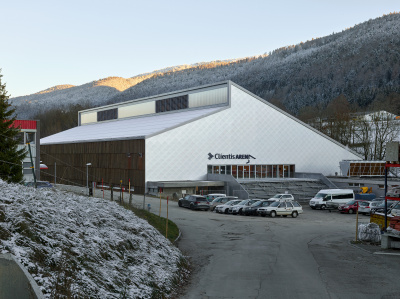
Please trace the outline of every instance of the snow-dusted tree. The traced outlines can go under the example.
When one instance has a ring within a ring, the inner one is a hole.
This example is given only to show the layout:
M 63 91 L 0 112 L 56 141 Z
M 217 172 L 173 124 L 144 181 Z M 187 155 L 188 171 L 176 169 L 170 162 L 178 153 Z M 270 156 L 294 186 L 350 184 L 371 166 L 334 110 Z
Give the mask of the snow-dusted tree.
M 390 142 L 399 137 L 400 130 L 399 121 L 395 119 L 395 116 L 385 111 L 380 111 L 372 115 L 371 119 L 375 134 L 374 139 L 374 145 L 372 153 L 375 160 L 384 160 L 385 155 L 386 146 L 385 148 L 386 143 Z
M 364 160 L 370 160 L 372 156 L 371 151 L 372 153 L 372 146 L 373 142 L 372 140 L 371 123 L 365 117 L 361 117 L 353 120 L 354 127 L 352 137 L 352 142 L 351 147 L 357 152 L 363 156 Z
M 353 145 L 356 151 L 363 155 L 365 160 L 383 160 L 385 156 L 386 143 L 396 140 L 399 136 L 400 132 L 400 124 L 398 119 L 397 121 L 394 115 L 385 111 L 378 111 L 359 117 L 354 120 L 354 139 L 355 141 Z
M 22 161 L 26 154 L 24 149 L 18 149 L 18 140 L 19 130 L 13 127 L 12 125 L 15 120 L 15 109 L 12 109 L 8 101 L 9 95 L 7 96 L 6 85 L 1 82 L 2 74 L 0 74 L 0 178 L 8 182 L 20 183 L 23 179 L 22 166 Z

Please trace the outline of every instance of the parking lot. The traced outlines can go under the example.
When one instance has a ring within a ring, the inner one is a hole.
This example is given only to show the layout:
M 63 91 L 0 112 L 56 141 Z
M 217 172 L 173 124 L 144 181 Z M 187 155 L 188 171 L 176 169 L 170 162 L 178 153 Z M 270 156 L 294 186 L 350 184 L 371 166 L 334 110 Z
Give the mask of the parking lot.
M 193 270 L 190 284 L 182 292 L 181 298 L 400 298 L 399 270 L 400 262 L 400 251 L 382 252 L 379 246 L 356 246 L 349 242 L 355 239 L 356 215 L 341 214 L 337 212 L 314 210 L 303 204 L 304 212 L 296 218 L 286 217 L 264 217 L 216 214 L 216 213 L 179 208 L 176 202 L 169 202 L 169 218 L 179 225 L 182 234 L 177 246 L 190 258 Z M 152 211 L 158 215 L 160 200 L 155 198 L 146 198 L 146 204 L 151 203 Z M 162 200 L 161 216 L 166 216 L 166 201 Z M 369 222 L 369 217 L 360 215 L 359 220 L 364 223 Z

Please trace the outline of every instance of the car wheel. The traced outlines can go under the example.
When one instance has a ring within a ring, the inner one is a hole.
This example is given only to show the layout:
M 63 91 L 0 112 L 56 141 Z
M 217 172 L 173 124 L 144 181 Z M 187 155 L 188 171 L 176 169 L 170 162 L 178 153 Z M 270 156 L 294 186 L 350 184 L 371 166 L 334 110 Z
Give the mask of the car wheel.
M 181 201 L 178 201 L 178 206 L 181 207 L 182 207 L 182 205 Z
M 325 210 L 326 209 L 326 205 L 322 205 L 321 208 L 321 210 Z
M 239 215 L 243 215 L 243 212 L 241 208 L 238 213 Z
M 227 209 L 225 209 L 224 213 L 227 214 L 228 214 L 229 210 Z
M 292 217 L 295 218 L 298 216 L 298 212 L 297 211 L 293 211 L 292 213 Z
M 271 211 L 270 213 L 270 217 L 274 218 L 275 216 L 276 218 L 276 212 L 275 211 Z
M 348 213 L 351 214 L 355 213 L 354 212 L 353 209 L 349 209 Z
M 194 205 L 190 205 L 190 209 L 193 210 L 194 210 Z

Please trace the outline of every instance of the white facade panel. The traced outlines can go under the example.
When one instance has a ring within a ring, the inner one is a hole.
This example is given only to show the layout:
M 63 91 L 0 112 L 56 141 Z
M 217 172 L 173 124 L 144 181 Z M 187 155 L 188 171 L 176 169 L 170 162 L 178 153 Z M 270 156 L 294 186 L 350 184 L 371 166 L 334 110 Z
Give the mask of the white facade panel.
M 128 105 L 126 106 L 118 107 L 118 118 L 122 118 L 131 117 L 142 115 L 153 114 L 156 112 L 155 109 L 155 101 L 150 101 L 152 102 L 147 102 L 135 104 Z
M 86 113 L 81 113 L 80 116 L 81 120 L 80 118 L 81 125 L 89 123 L 97 122 L 97 112 L 88 112 Z
M 302 123 L 254 97 L 248 93 L 232 85 L 231 90 L 231 107 L 220 112 L 210 115 L 155 136 L 146 139 L 146 181 L 185 180 L 202 180 L 206 178 L 207 165 L 246 164 L 246 160 L 226 159 L 216 160 L 214 156 L 210 161 L 208 153 L 225 155 L 248 154 L 256 159 L 250 159 L 250 165 L 265 164 L 295 164 L 297 172 L 315 172 L 330 175 L 340 172 L 339 161 L 346 159 L 358 160 L 360 157 L 333 141 L 311 129 Z
M 198 92 L 189 94 L 189 108 L 199 107 L 227 103 L 228 99 L 228 87 L 223 87 L 221 88 L 215 89 Z

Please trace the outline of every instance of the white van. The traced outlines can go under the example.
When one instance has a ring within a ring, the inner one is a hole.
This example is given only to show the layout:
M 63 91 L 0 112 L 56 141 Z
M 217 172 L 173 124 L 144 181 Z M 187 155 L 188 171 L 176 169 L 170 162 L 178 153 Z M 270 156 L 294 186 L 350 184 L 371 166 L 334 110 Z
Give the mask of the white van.
M 354 193 L 352 189 L 325 189 L 320 191 L 309 201 L 309 206 L 313 209 L 320 208 L 318 209 L 333 208 L 338 208 L 339 205 L 344 204 L 351 200 L 354 200 Z

